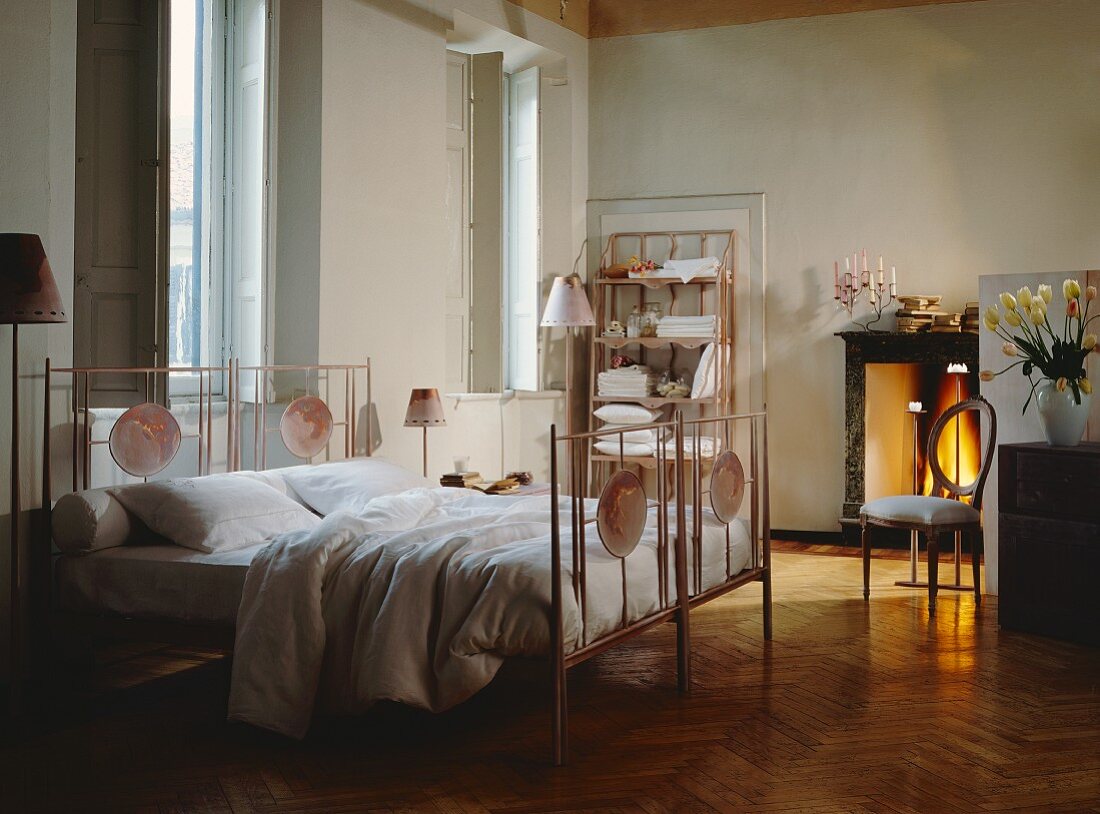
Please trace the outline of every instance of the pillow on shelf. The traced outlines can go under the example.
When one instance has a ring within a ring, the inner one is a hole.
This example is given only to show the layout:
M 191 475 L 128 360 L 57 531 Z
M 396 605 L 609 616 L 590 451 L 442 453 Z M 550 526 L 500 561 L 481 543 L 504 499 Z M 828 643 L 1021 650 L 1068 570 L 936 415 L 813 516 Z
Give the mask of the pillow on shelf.
M 640 443 L 625 443 L 621 445 L 616 441 L 601 441 L 594 444 L 594 449 L 599 453 L 606 455 L 617 456 L 621 454 L 627 457 L 647 457 L 654 456 L 656 447 L 652 444 Z
M 604 430 L 620 429 L 624 431 L 619 435 L 604 436 L 597 438 L 599 442 L 619 443 L 620 437 L 624 443 L 634 443 L 651 444 L 657 441 L 657 430 L 649 429 L 629 429 L 639 425 L 621 424 L 606 424 L 599 429 Z
M 383 458 L 375 457 L 363 457 L 309 466 L 295 467 L 284 472 L 283 477 L 298 496 L 317 513 L 325 515 L 342 510 L 357 512 L 376 497 L 394 494 L 411 489 L 437 485 L 422 476 Z
M 715 395 L 716 380 L 715 347 L 713 343 L 706 346 L 701 355 L 694 379 L 694 385 L 691 395 L 692 399 L 710 398 Z
M 608 423 L 622 425 L 630 425 L 647 424 L 656 421 L 661 417 L 662 413 L 637 404 L 627 403 L 609 403 L 594 411 L 594 415 L 601 420 Z
M 217 474 L 195 478 L 177 478 L 111 488 L 110 494 L 152 530 L 178 545 L 208 553 L 228 551 L 256 544 L 283 532 L 314 528 L 321 520 L 306 508 L 261 481 L 238 474 Z

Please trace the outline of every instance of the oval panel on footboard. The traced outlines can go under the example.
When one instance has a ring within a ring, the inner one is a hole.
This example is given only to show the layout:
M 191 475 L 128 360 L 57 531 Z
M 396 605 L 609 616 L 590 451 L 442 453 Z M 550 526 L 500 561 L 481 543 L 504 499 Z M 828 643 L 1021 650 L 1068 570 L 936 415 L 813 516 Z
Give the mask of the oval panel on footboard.
M 634 550 L 641 538 L 645 526 L 648 508 L 643 486 L 636 474 L 622 469 L 610 478 L 601 493 L 597 511 L 597 529 L 605 549 L 615 557 L 624 558 Z
M 712 470 L 710 482 L 710 500 L 712 509 L 719 520 L 727 524 L 735 518 L 744 498 L 746 480 L 743 466 L 739 458 L 733 451 L 728 450 L 719 456 Z

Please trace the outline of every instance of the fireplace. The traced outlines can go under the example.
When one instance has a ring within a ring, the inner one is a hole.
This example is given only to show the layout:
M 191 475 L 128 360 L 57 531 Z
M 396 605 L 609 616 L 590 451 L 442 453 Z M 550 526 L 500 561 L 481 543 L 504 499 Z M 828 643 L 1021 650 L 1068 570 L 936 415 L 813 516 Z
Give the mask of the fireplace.
M 965 399 L 978 393 L 978 335 L 967 333 L 869 333 L 860 331 L 838 333 L 845 342 L 846 457 L 845 462 L 845 493 L 840 518 L 847 542 L 858 542 L 858 509 L 868 500 L 894 494 L 908 494 L 913 492 L 913 415 L 906 412 L 909 401 L 921 401 L 926 414 L 917 416 L 917 442 L 918 492 L 931 494 L 932 480 L 926 457 L 927 440 L 937 417 L 960 397 Z M 947 475 L 954 476 L 957 464 L 963 484 L 972 480 L 978 465 L 980 440 L 976 414 L 968 413 L 960 423 L 949 425 L 940 442 L 940 460 Z M 948 374 L 947 366 L 959 362 L 970 368 L 968 374 Z

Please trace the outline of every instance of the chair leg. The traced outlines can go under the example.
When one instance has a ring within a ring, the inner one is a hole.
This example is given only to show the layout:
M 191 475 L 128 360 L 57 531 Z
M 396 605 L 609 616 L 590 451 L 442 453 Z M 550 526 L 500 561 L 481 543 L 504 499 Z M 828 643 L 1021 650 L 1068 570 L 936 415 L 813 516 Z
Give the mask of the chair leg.
M 973 581 L 976 607 L 980 607 L 982 599 L 981 584 L 981 559 L 984 548 L 984 535 L 983 531 L 979 530 L 970 534 L 970 543 L 972 562 Z
M 869 600 L 870 564 L 871 558 L 870 535 L 870 530 L 868 524 L 863 524 L 861 530 L 861 538 L 863 569 L 863 596 L 866 602 Z
M 936 609 L 936 599 L 938 591 L 938 535 L 934 533 L 927 533 L 928 584 L 929 616 L 934 617 Z

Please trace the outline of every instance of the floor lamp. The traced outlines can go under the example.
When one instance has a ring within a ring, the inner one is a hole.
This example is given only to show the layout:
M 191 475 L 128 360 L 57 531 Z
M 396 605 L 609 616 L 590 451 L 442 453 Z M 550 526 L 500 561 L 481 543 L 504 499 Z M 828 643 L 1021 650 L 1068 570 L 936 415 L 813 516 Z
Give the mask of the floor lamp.
M 566 277 L 558 276 L 554 280 L 541 321 L 541 327 L 563 327 L 567 329 L 566 340 L 566 435 L 573 435 L 573 346 L 574 342 L 573 327 L 590 327 L 596 324 L 590 304 L 586 295 L 583 282 L 575 273 Z M 573 491 L 570 483 L 570 494 Z
M 66 322 L 65 310 L 39 236 L 34 234 L 0 233 L 0 324 L 12 324 L 12 377 L 10 503 L 11 516 L 10 565 L 10 704 L 13 715 L 18 711 L 20 684 L 22 679 L 21 568 L 19 552 L 20 510 L 19 362 L 18 331 L 20 324 Z
M 428 456 L 427 431 L 430 426 L 446 426 L 442 405 L 437 388 L 418 388 L 411 391 L 404 424 L 407 427 L 423 427 L 423 474 L 427 478 L 428 470 Z

